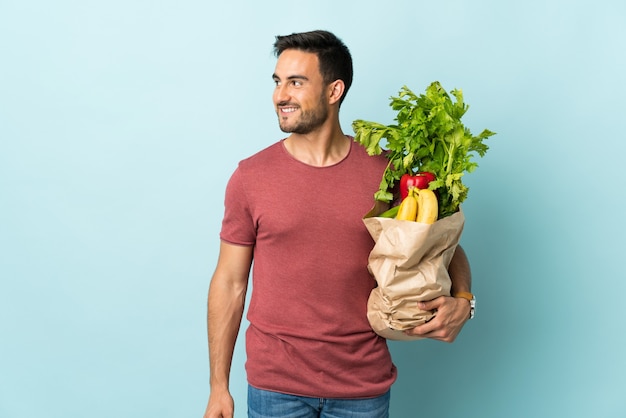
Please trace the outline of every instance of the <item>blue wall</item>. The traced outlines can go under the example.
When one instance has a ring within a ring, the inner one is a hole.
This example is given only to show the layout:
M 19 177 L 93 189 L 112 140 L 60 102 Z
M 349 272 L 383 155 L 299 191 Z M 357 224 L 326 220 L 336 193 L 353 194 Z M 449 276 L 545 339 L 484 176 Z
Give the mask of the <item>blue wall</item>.
M 626 90 L 626 7 L 624 1 L 387 1 L 327 1 L 290 3 L 120 0 L 99 1 L 60 0 L 55 2 L 3 0 L 0 9 L 0 417 L 201 417 L 209 391 L 205 328 L 206 290 L 216 261 L 224 184 L 238 161 L 280 138 L 271 104 L 274 35 L 320 28 L 334 30 L 352 48 L 356 69 L 355 82 L 340 115 L 347 133 L 356 117 L 392 123 L 388 100 L 405 83 L 418 92 L 437 79 L 448 89 L 462 88 L 470 109 L 464 120 L 475 134 L 485 127 L 497 132 L 477 171 L 465 178 L 472 190 L 464 207 L 467 220 L 462 242 L 472 261 L 479 311 L 453 345 L 429 341 L 390 343 L 401 376 L 393 390 L 392 417 L 624 417 L 626 381 L 623 238 L 626 231 L 623 219 L 626 140 L 623 130 Z M 231 380 L 239 417 L 246 416 L 242 340 L 238 341 Z

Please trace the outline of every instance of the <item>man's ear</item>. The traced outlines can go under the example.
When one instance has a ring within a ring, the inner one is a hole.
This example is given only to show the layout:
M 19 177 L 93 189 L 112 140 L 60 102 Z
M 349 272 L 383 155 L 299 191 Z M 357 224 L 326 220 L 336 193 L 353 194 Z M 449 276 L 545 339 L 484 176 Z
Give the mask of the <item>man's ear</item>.
M 329 104 L 334 104 L 339 102 L 345 91 L 345 85 L 343 81 L 339 79 L 329 84 L 328 89 L 328 96 Z

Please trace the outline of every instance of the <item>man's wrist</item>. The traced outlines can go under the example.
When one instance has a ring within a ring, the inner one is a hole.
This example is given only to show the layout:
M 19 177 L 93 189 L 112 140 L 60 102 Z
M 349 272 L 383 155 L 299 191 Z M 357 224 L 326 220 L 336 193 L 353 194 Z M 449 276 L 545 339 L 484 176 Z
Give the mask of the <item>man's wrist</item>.
M 457 292 L 453 294 L 453 297 L 457 298 L 461 298 L 465 299 L 469 301 L 470 307 L 469 319 L 473 319 L 475 315 L 475 309 L 476 299 L 474 295 L 472 293 L 468 292 Z

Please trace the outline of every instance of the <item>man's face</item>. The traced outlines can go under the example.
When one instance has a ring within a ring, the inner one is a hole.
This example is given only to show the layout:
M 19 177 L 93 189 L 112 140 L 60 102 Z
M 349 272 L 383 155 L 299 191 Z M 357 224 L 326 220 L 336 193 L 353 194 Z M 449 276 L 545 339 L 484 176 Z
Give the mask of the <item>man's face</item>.
M 325 96 L 325 86 L 319 68 L 317 55 L 312 53 L 289 49 L 282 52 L 278 59 L 273 77 L 276 84 L 273 100 L 278 117 L 280 129 L 287 133 L 307 134 L 318 128 L 327 120 L 329 112 L 329 106 Z

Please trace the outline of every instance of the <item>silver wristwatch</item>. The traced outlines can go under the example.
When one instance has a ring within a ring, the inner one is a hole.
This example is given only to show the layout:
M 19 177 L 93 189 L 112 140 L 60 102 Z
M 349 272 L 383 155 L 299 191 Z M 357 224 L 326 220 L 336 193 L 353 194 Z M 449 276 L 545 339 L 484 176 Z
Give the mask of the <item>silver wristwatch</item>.
M 475 315 L 475 313 L 476 299 L 474 295 L 472 295 L 472 299 L 470 301 L 470 315 L 469 319 L 473 319 Z

